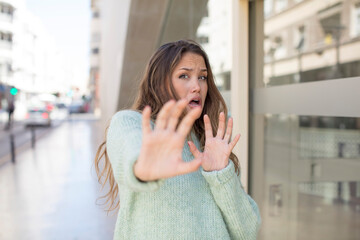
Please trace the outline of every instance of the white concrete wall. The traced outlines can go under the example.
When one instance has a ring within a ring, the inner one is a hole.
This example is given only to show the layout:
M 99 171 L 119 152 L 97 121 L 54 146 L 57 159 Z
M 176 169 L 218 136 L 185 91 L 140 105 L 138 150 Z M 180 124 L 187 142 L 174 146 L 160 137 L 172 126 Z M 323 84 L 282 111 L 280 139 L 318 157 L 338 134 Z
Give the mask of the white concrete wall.
M 120 1 L 116 0 L 109 0 L 103 2 L 101 8 L 101 29 L 102 27 L 101 36 L 102 39 L 101 44 L 101 51 L 100 63 L 101 67 L 100 74 L 100 104 L 102 121 L 104 126 L 107 124 L 111 117 L 117 110 L 117 105 L 119 96 L 122 67 L 124 59 L 126 38 L 128 26 L 128 21 L 130 10 L 131 0 L 125 0 Z

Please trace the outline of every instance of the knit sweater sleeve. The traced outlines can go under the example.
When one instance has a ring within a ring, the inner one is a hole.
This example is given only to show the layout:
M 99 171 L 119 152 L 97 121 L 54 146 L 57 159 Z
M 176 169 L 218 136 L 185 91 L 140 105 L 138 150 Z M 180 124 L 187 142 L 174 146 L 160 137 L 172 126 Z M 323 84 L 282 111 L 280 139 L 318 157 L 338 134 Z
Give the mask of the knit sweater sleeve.
M 219 171 L 206 172 L 202 169 L 202 174 L 210 186 L 214 199 L 221 211 L 229 232 L 231 239 L 251 240 L 256 239 L 258 230 L 260 226 L 261 220 L 258 207 L 254 200 L 246 193 L 241 185 L 240 178 L 236 175 L 234 165 L 230 160 L 228 166 Z
M 142 115 L 137 112 L 129 110 L 124 110 L 117 113 L 113 116 L 108 130 L 106 143 L 107 151 L 113 171 L 114 176 L 117 183 L 128 187 L 133 191 L 140 192 L 157 190 L 164 180 L 144 182 L 138 180 L 134 174 L 133 169 L 134 164 L 138 157 L 140 152 L 142 141 L 142 129 L 141 125 L 142 121 Z

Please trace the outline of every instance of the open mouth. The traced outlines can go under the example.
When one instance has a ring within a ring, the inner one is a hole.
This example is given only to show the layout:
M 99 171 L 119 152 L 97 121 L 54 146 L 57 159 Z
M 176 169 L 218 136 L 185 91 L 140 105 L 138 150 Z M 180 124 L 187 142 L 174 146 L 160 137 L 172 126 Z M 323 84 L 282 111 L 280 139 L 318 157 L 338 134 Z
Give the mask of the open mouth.
M 201 103 L 200 99 L 194 99 L 189 102 L 190 107 L 201 107 Z

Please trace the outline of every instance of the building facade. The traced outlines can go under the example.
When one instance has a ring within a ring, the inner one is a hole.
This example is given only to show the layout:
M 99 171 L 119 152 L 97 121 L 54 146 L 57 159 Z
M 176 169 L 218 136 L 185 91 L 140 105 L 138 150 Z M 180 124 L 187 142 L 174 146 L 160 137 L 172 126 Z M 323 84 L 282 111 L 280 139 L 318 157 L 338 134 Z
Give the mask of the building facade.
M 42 93 L 57 93 L 65 95 L 74 81 L 73 66 L 66 61 L 66 57 L 59 50 L 55 41 L 48 33 L 40 19 L 27 10 L 25 0 L 14 0 L 10 1 L 2 1 L 0 4 L 0 96 L 1 102 L 0 109 L 0 113 L 4 113 L 7 107 L 9 100 L 15 101 L 15 110 L 14 117 L 19 120 L 23 118 L 29 101 L 32 97 Z M 8 91 L 14 86 L 18 90 L 18 94 L 14 97 Z M 5 121 L 6 117 L 1 114 L 0 118 Z
M 13 1 L 2 1 L 0 4 L 0 113 L 4 111 L 7 107 L 9 101 L 11 101 L 11 95 L 10 93 L 11 85 L 13 82 L 13 54 L 12 50 L 13 46 L 13 38 L 15 29 L 14 18 L 14 14 L 16 7 L 16 3 Z
M 92 15 L 91 22 L 90 53 L 90 64 L 89 85 L 90 93 L 93 99 L 92 103 L 92 107 L 93 111 L 98 114 L 100 109 L 100 101 L 99 99 L 100 95 L 99 91 L 100 71 L 100 56 L 101 34 L 101 23 L 100 8 L 101 0 L 91 0 L 91 9 Z

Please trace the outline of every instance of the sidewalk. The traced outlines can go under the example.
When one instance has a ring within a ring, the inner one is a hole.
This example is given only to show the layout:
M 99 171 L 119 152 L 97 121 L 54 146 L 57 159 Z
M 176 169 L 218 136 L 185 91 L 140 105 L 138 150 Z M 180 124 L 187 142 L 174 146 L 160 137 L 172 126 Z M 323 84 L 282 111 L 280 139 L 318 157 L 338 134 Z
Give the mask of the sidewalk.
M 18 132 L 16 131 L 20 131 L 24 128 L 24 124 L 23 121 L 14 121 L 12 124 L 12 130 Z M 0 135 L 1 135 L 9 131 L 9 129 L 6 129 L 7 123 L 7 121 L 3 122 L 4 121 L 0 121 Z
M 20 121 L 18 122 L 14 122 L 11 128 L 6 130 L 4 129 L 5 123 L 2 127 L 0 123 L 1 128 L 0 131 L 0 168 L 5 163 L 11 160 L 11 135 L 13 138 L 13 142 L 16 149 L 16 154 L 21 150 L 29 148 L 31 144 L 32 135 L 35 134 L 35 139 L 39 139 L 45 132 L 50 129 L 42 128 L 36 129 L 33 133 L 31 129 L 24 127 L 24 123 Z
M 0 239 L 106 239 L 112 239 L 114 226 L 116 218 L 116 213 L 112 213 L 113 216 L 106 216 L 102 206 L 96 205 L 96 201 L 100 194 L 100 187 L 96 180 L 93 162 L 96 148 L 103 136 L 103 131 L 97 129 L 98 123 L 93 120 L 80 120 L 66 122 L 45 134 L 42 138 L 38 140 L 35 149 L 28 149 L 18 154 L 16 164 L 8 163 L 0 167 Z

